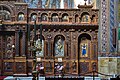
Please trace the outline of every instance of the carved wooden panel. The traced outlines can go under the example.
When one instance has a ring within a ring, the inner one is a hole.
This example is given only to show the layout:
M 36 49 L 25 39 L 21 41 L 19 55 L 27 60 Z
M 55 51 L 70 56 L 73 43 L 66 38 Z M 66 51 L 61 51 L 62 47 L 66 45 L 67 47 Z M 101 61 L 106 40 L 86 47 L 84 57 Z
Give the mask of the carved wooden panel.
M 71 67 L 70 62 L 66 62 L 65 71 L 66 74 L 69 74 L 71 69 Z
M 5 60 L 5 58 L 2 62 L 2 65 L 1 66 L 3 70 L 2 71 L 3 75 L 13 75 L 14 69 L 14 60 L 13 59 Z
M 28 61 L 27 66 L 27 71 L 28 75 L 32 75 L 32 71 L 33 65 L 32 61 Z
M 52 73 L 53 71 L 53 65 L 52 67 L 53 63 L 51 62 L 46 62 L 45 65 L 45 72 L 48 73 Z
M 93 59 L 97 59 L 98 54 L 97 56 L 98 51 L 97 48 L 97 44 L 95 43 L 94 42 L 92 46 L 93 48 L 92 54 L 93 53 L 91 58 Z
M 2 51 L 5 52 L 6 46 L 6 39 L 4 34 L 2 37 Z M 4 36 L 4 37 L 3 38 L 3 36 Z
M 16 69 L 15 73 L 20 73 L 18 74 L 24 73 L 25 75 L 26 71 L 26 66 L 25 62 L 16 62 L 15 65 L 15 71 Z
M 89 72 L 89 62 L 80 62 L 80 66 L 79 64 L 80 68 L 80 75 L 81 73 L 85 73 Z
M 0 59 L 2 57 L 1 52 L 2 54 L 2 36 L 0 36 Z
M 14 36 L 6 36 L 6 48 L 4 58 L 13 58 L 14 54 L 13 56 L 15 43 L 14 40 Z
M 3 64 L 4 68 L 4 72 L 13 72 L 13 68 L 14 64 L 13 62 L 4 62 L 4 66 Z
M 2 62 L 0 58 L 0 76 L 2 73 Z
M 73 74 L 74 73 L 78 72 L 77 71 L 77 62 L 75 61 L 73 63 L 72 61 L 72 66 L 71 66 Z

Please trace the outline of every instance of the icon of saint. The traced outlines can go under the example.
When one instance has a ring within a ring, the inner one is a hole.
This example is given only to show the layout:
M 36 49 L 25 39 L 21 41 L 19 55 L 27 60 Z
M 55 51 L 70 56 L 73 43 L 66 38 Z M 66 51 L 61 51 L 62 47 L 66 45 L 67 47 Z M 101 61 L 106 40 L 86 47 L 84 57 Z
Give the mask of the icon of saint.
M 82 47 L 82 56 L 85 56 L 87 51 L 86 50 L 87 45 L 85 44 L 83 44 Z

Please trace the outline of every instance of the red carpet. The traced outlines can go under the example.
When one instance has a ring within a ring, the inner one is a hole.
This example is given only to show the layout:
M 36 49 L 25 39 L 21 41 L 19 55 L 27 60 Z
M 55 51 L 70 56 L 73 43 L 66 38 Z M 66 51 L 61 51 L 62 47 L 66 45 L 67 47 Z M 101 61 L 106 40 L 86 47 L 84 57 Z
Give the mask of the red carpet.
M 0 80 L 4 80 L 4 78 L 8 77 L 6 76 L 0 76 Z

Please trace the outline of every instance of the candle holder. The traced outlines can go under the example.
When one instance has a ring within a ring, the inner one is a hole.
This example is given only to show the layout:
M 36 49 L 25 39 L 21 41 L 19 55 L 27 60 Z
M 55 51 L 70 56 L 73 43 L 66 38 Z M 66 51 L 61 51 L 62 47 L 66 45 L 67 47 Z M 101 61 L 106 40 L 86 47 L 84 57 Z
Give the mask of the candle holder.
M 38 75 L 39 71 L 36 70 L 37 61 L 36 56 L 36 52 L 38 51 L 42 51 L 42 27 L 40 24 L 40 40 L 38 37 L 39 42 L 37 42 L 36 37 L 36 21 L 35 19 L 34 26 L 34 37 L 32 41 L 30 39 L 30 28 L 28 25 L 28 51 L 32 52 L 33 60 L 33 69 L 32 73 L 33 79 L 31 80 L 38 80 Z

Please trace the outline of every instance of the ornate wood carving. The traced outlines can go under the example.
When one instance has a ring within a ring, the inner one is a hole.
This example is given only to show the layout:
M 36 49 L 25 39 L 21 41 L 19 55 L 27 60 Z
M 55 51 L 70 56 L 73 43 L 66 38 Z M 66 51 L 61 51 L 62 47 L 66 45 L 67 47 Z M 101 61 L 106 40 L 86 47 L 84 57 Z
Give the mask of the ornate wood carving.
M 70 62 L 66 62 L 65 70 L 65 74 L 69 74 L 71 69 Z
M 13 45 L 14 47 L 14 41 L 13 43 L 14 39 L 14 36 L 7 36 L 6 40 L 7 39 L 6 43 L 7 41 L 6 46 L 5 56 L 3 57 L 8 58 L 13 58 L 14 49 Z
M 75 73 L 77 72 L 77 64 L 75 60 L 73 63 L 72 61 L 72 66 L 71 69 L 72 67 L 72 72 Z
M 13 72 L 13 64 L 15 63 L 11 62 L 4 62 L 4 72 Z
M 24 73 L 26 72 L 26 66 L 24 65 L 27 65 L 23 62 L 16 62 L 15 65 L 16 63 L 15 68 L 16 68 L 16 72 L 14 73 L 21 73 L 19 74 Z
M 33 69 L 32 61 L 28 61 L 27 66 L 27 71 L 28 75 L 32 75 L 32 67 Z
M 0 75 L 2 75 L 2 69 L 3 71 L 2 66 L 2 62 L 0 57 Z M 0 53 L 0 55 L 1 55 L 1 54 Z
M 27 8 L 27 4 L 15 3 L 14 5 L 13 2 L 11 8 L 15 10 L 14 11 L 10 10 L 12 14 L 12 21 L 8 22 L 4 22 L 5 25 L 0 29 L 0 55 L 0 60 L 2 60 L 4 56 L 4 60 L 11 59 L 15 61 L 14 63 L 10 62 L 6 62 L 2 64 L 1 63 L 2 67 L 6 66 L 4 71 L 12 71 L 11 68 L 14 68 L 14 74 L 26 74 L 26 72 L 31 74 L 32 73 L 33 63 L 33 58 L 32 60 L 33 55 L 34 41 L 34 37 L 39 37 L 40 37 L 39 27 L 38 25 L 42 24 L 43 32 L 42 30 L 42 35 L 44 38 L 44 56 L 37 56 L 37 58 L 41 58 L 41 59 L 40 63 L 44 63 L 45 71 L 46 75 L 48 73 L 53 75 L 56 74 L 61 74 L 55 69 L 56 65 L 56 64 L 64 66 L 65 64 L 66 72 L 78 74 L 79 72 L 82 73 L 89 71 L 90 71 L 91 67 L 92 60 L 97 63 L 97 44 L 97 36 L 98 30 L 97 32 L 98 26 L 97 22 L 98 16 L 98 10 L 94 10 L 91 5 L 82 5 L 84 6 L 78 5 L 79 9 L 35 9 Z M 80 46 L 79 35 L 81 34 L 85 34 L 81 37 L 85 37 L 87 33 L 88 35 L 86 36 L 90 35 L 89 43 L 88 56 L 86 57 L 80 57 L 80 49 L 79 44 Z M 63 36 L 64 38 L 64 45 L 63 43 L 64 49 L 64 55 L 55 57 L 54 52 L 55 54 L 55 42 L 54 44 L 56 35 L 57 36 Z M 82 14 L 85 12 L 88 16 L 89 13 L 90 22 L 88 23 L 83 23 L 81 22 L 82 18 Z M 32 18 L 32 14 L 35 13 L 36 17 L 36 29 L 37 35 L 35 36 L 34 33 L 34 24 Z M 27 29 L 26 25 L 30 24 L 30 40 L 29 44 L 28 44 L 26 34 L 27 36 Z M 20 14 L 21 12 L 24 16 L 24 21 L 17 21 L 19 12 Z M 7 32 L 6 31 L 11 31 L 16 35 L 10 35 L 9 32 L 7 33 L 9 34 L 3 34 Z M 15 46 L 14 50 L 12 47 L 13 43 Z M 58 58 L 62 59 L 60 63 Z M 46 17 L 43 17 L 44 13 Z M 26 64 L 27 60 L 28 62 L 26 67 Z M 15 40 L 13 40 L 14 38 L 15 36 Z M 73 62 L 69 61 L 73 60 Z M 57 15 L 52 15 L 55 14 Z M 107 34 L 102 34 L 105 35 Z M 101 36 L 104 37 L 106 36 Z
M 80 62 L 80 66 L 79 64 L 80 68 L 80 73 L 82 74 L 83 72 L 83 74 L 88 72 L 89 70 L 89 62 Z
M 53 63 L 51 62 L 46 62 L 45 64 L 46 68 L 45 66 L 45 72 L 48 73 L 53 72 L 53 66 L 52 68 Z
M 26 66 L 27 62 L 26 64 L 27 60 L 26 62 L 26 57 L 15 57 L 14 66 L 15 67 L 14 70 L 14 74 L 17 75 L 22 74 L 26 75 L 27 67 Z
M 2 54 L 1 56 L 2 52 L 2 36 L 0 34 L 0 59 L 2 58 Z
M 15 33 L 16 41 L 15 40 L 16 44 L 15 42 L 16 46 L 16 50 L 15 48 L 16 52 L 15 56 L 19 56 L 19 26 L 17 26 L 16 29 Z

